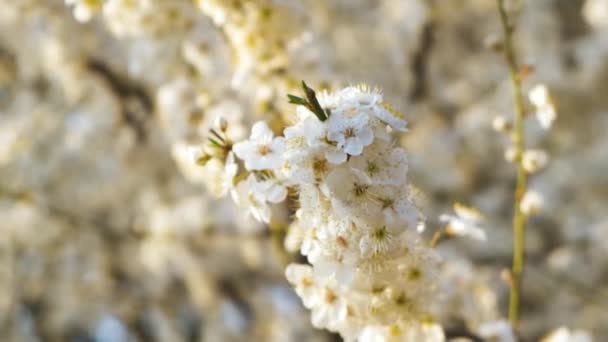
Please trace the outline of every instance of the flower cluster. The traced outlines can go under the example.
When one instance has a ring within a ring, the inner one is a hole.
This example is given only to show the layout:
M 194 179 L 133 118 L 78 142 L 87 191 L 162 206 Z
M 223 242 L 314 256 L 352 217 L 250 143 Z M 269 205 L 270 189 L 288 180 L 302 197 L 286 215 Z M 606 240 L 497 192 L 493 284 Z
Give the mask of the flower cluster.
M 233 56 L 235 60 L 236 68 L 233 80 L 234 86 L 241 86 L 249 77 L 254 76 L 265 78 L 277 70 L 285 68 L 287 63 L 286 49 L 290 38 L 293 34 L 289 32 L 294 25 L 293 11 L 287 10 L 287 6 L 278 1 L 267 0 L 259 1 L 243 0 L 235 1 L 213 0 L 198 0 L 197 3 L 201 11 L 210 18 L 217 26 L 221 28 L 233 50 Z
M 211 145 L 223 152 L 214 156 L 208 153 L 197 154 L 193 157 L 198 164 L 219 160 L 224 167 L 222 184 L 233 185 L 230 190 L 236 203 L 259 221 L 271 222 L 271 205 L 285 200 L 290 189 L 297 193 L 299 206 L 289 232 L 290 249 L 297 249 L 308 258 L 310 265 L 290 264 L 285 274 L 311 312 L 313 326 L 340 333 L 346 340 L 392 333 L 393 337 L 410 336 L 407 327 L 415 327 L 417 336 L 426 331 L 438 334 L 431 321 L 433 304 L 437 297 L 434 279 L 438 261 L 434 252 L 420 240 L 416 231 L 420 216 L 412 201 L 407 179 L 408 166 L 406 152 L 391 140 L 391 132 L 406 131 L 406 123 L 401 114 L 384 102 L 380 91 L 364 85 L 348 87 L 334 94 L 325 92 L 319 96 L 303 82 L 305 98 L 290 95 L 290 102 L 297 104 L 297 121 L 283 131 L 283 136 L 276 136 L 265 122 L 254 123 L 249 139 L 227 146 L 220 133 L 212 130 Z

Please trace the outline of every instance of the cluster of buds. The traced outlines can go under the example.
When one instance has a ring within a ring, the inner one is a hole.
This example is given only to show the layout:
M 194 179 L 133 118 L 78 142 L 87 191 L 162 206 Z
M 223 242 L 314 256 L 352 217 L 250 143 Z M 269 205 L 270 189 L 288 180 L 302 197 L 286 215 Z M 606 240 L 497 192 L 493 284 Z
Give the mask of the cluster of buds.
M 556 118 L 557 114 L 554 101 L 549 91 L 545 85 L 539 84 L 532 88 L 528 94 L 528 98 L 534 109 L 534 115 L 540 126 L 545 130 L 549 130 L 552 126 Z M 527 174 L 534 174 L 545 168 L 549 161 L 549 157 L 546 151 L 539 149 L 527 149 L 518 154 L 512 145 L 505 150 L 505 159 L 510 162 L 520 163 Z M 543 203 L 542 196 L 537 192 L 533 190 L 528 190 L 522 197 L 520 209 L 525 215 L 531 215 L 537 213 L 542 209 Z M 493 128 L 498 132 L 506 134 L 512 134 L 513 128 L 511 123 L 502 116 L 496 116 L 493 122 Z
M 432 336 L 443 336 L 439 327 L 432 323 L 434 305 L 437 301 L 435 273 L 438 267 L 438 258 L 433 250 L 419 238 L 417 228 L 421 217 L 413 203 L 407 179 L 408 164 L 405 150 L 394 143 L 392 133 L 407 131 L 406 122 L 400 114 L 384 101 L 380 91 L 364 85 L 347 87 L 336 93 L 325 93 L 318 95 L 303 82 L 304 97 L 289 95 L 290 102 L 296 104 L 297 121 L 283 131 L 283 136 L 276 136 L 264 121 L 253 124 L 250 139 L 232 144 L 225 141 L 220 131 L 212 130 L 209 142 L 215 153 L 199 153 L 194 155 L 194 162 L 205 164 L 216 162 L 222 166 L 223 182 L 237 204 L 251 213 L 254 218 L 264 222 L 271 221 L 271 205 L 285 200 L 290 191 L 297 194 L 298 207 L 288 235 L 288 248 L 299 251 L 308 258 L 309 265 L 290 264 L 285 274 L 311 312 L 313 326 L 340 333 L 345 339 L 352 340 L 370 336 L 400 338 L 428 333 Z

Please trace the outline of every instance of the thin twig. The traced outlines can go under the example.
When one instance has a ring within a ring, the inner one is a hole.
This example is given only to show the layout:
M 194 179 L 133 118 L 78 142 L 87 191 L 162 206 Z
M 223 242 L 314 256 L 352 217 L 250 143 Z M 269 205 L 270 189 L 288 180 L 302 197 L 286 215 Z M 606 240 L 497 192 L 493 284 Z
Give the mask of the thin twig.
M 518 323 L 520 303 L 522 275 L 524 264 L 524 247 L 525 227 L 527 219 L 525 214 L 521 210 L 521 200 L 526 190 L 527 184 L 527 174 L 522 163 L 522 156 L 525 147 L 524 136 L 524 125 L 525 113 L 524 104 L 521 87 L 521 79 L 512 40 L 512 36 L 514 29 L 512 23 L 510 23 L 505 4 L 505 0 L 497 0 L 499 12 L 503 30 L 504 38 L 504 53 L 509 69 L 513 95 L 515 111 L 514 126 L 512 137 L 513 144 L 515 149 L 515 161 L 517 168 L 517 178 L 514 196 L 513 237 L 513 247 L 512 282 L 510 289 L 509 312 L 509 319 L 513 327 L 516 328 Z

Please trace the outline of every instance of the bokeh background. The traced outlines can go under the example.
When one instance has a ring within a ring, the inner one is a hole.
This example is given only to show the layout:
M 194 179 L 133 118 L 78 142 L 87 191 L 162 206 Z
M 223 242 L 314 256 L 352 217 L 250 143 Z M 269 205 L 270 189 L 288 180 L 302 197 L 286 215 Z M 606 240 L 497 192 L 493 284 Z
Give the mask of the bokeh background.
M 273 8 L 274 19 L 257 36 L 253 58 L 234 45 L 234 32 L 225 29 L 221 12 L 200 10 L 207 1 L 117 0 L 77 1 L 47 0 L 0 0 L 0 341 L 332 341 L 340 338 L 312 328 L 307 312 L 283 276 L 285 262 L 298 256 L 286 255 L 281 238 L 237 211 L 229 201 L 213 199 L 197 171 L 183 167 L 180 144 L 200 142 L 214 117 L 223 116 L 242 123 L 240 135 L 246 135 L 250 122 L 262 118 L 273 120 L 291 109 L 284 94 L 291 84 L 304 78 L 311 86 L 333 88 L 363 81 L 383 88 L 384 97 L 405 113 L 411 128 L 402 141 L 410 156 L 410 179 L 419 189 L 429 235 L 441 225 L 437 218 L 456 201 L 475 206 L 486 216 L 487 243 L 454 239 L 439 246 L 448 263 L 446 269 L 448 301 L 441 321 L 448 336 L 457 336 L 505 315 L 508 289 L 499 273 L 510 265 L 514 167 L 503 159 L 508 140 L 491 129 L 494 116 L 512 117 L 512 99 L 504 60 L 494 47 L 502 34 L 494 0 L 357 0 L 235 1 L 235 10 L 254 32 L 262 15 L 247 6 Z M 535 70 L 524 82 L 525 91 L 542 82 L 552 91 L 559 115 L 548 133 L 532 120 L 526 127 L 527 143 L 550 153 L 549 167 L 531 178 L 530 187 L 544 196 L 544 210 L 528 222 L 522 320 L 522 340 L 536 340 L 555 327 L 563 325 L 589 331 L 598 342 L 608 340 L 608 64 L 608 0 L 532 0 L 510 2 L 516 22 L 515 42 L 520 59 Z M 268 66 L 258 50 L 281 55 Z M 77 7 L 90 4 L 91 13 Z M 284 226 L 288 218 L 270 225 Z

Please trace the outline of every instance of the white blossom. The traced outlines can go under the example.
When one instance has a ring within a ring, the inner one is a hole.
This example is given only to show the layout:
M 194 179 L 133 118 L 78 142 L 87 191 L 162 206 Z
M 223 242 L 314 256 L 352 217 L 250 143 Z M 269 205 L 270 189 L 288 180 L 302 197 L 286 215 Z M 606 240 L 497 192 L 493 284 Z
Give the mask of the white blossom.
M 247 179 L 238 183 L 232 194 L 234 201 L 242 208 L 248 211 L 257 221 L 268 223 L 270 220 L 271 209 L 269 204 L 282 202 L 286 198 L 287 194 L 286 188 L 275 180 L 268 180 L 258 181 L 254 175 L 250 174 Z
M 336 329 L 346 317 L 348 311 L 345 299 L 341 295 L 335 283 L 315 277 L 311 267 L 303 265 L 290 264 L 285 272 L 288 279 L 296 288 L 296 290 L 301 297 L 304 305 L 312 311 L 311 318 L 312 325 L 318 328 L 326 328 L 336 332 Z
M 554 103 L 546 86 L 541 84 L 534 86 L 529 92 L 528 95 L 530 101 L 536 108 L 536 116 L 541 126 L 545 129 L 549 129 L 552 125 L 555 120 L 557 115 Z
M 370 178 L 370 182 L 377 185 L 393 185 L 397 186 L 405 183 L 408 169 L 407 158 L 404 148 L 393 147 L 388 143 L 377 142 L 366 149 L 363 155 L 353 157 L 350 164 L 354 168 L 358 169 Z
M 457 236 L 465 236 L 476 240 L 485 241 L 486 239 L 486 233 L 480 225 L 483 218 L 479 212 L 473 208 L 470 208 L 458 203 L 454 203 L 453 209 L 456 215 L 444 214 L 440 216 L 440 220 L 447 223 L 446 232 L 449 234 Z
M 336 142 L 337 146 L 347 155 L 356 156 L 361 154 L 364 148 L 372 143 L 373 139 L 373 129 L 368 125 L 369 117 L 365 112 L 359 112 L 355 110 L 351 110 L 347 112 L 338 111 L 332 114 L 328 121 L 328 131 L 327 138 L 331 141 Z
M 261 121 L 253 124 L 250 139 L 234 144 L 233 151 L 240 159 L 244 160 L 245 168 L 249 170 L 263 170 L 276 169 L 282 166 L 283 160 L 283 152 L 285 148 L 285 141 L 283 137 L 275 137 L 272 131 L 265 122 Z
M 542 209 L 544 205 L 544 201 L 542 195 L 536 191 L 532 190 L 527 190 L 523 196 L 520 203 L 520 211 L 526 215 L 531 215 L 539 213 Z
M 549 159 L 548 155 L 545 151 L 536 149 L 528 150 L 523 152 L 522 159 L 522 165 L 528 173 L 534 173 L 539 171 L 544 168 L 547 164 Z

